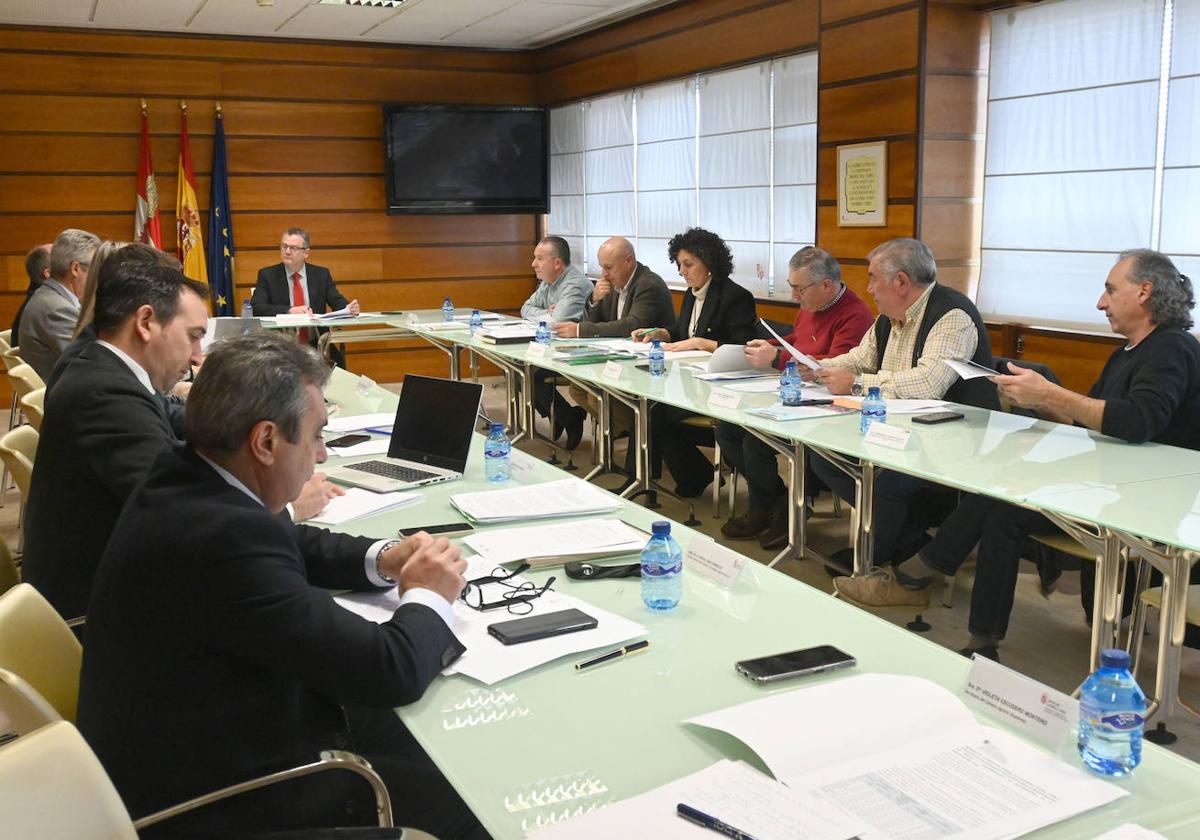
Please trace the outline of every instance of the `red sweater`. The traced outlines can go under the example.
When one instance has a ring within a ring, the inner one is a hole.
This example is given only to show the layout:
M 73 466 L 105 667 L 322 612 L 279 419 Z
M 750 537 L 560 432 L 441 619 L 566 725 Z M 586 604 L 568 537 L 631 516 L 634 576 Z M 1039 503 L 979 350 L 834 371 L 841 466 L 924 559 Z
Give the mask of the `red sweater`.
M 838 300 L 826 309 L 814 312 L 799 308 L 791 333 L 783 337 L 798 350 L 818 360 L 840 355 L 859 345 L 863 336 L 872 326 L 875 320 L 866 304 L 848 287 L 844 287 L 844 292 Z M 781 369 L 790 357 L 785 351 L 777 360 L 776 367 Z

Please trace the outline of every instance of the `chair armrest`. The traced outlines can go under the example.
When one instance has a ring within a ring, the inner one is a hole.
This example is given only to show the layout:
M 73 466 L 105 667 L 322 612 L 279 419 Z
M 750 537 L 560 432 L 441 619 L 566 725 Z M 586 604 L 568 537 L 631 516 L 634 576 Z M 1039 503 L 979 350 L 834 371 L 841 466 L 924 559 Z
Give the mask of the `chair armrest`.
M 144 828 L 212 803 L 254 790 L 327 770 L 346 770 L 356 773 L 369 783 L 375 795 L 379 827 L 389 828 L 393 826 L 393 817 L 390 797 L 382 780 L 367 761 L 354 753 L 334 750 L 321 752 L 317 761 L 235 784 L 195 798 L 146 816 L 134 822 L 134 828 L 139 831 Z

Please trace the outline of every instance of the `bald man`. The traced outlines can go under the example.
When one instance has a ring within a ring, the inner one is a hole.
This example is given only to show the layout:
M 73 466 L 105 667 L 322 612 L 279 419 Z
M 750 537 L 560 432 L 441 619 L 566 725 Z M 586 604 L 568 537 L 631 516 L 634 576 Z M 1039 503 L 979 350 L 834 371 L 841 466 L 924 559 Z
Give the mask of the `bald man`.
M 597 252 L 597 261 L 601 270 L 601 275 L 585 305 L 584 315 L 580 323 L 562 322 L 552 325 L 558 338 L 593 337 L 626 337 L 636 329 L 674 325 L 676 317 L 670 292 L 661 277 L 636 260 L 633 246 L 623 237 L 613 237 L 603 242 Z

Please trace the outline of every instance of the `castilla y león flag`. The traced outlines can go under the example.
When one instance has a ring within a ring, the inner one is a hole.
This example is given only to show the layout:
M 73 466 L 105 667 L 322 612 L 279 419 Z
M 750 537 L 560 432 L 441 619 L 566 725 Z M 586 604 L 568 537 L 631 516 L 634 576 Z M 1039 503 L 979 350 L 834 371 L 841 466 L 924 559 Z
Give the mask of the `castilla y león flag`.
M 136 200 L 134 241 L 153 245 L 161 250 L 162 246 L 158 193 L 155 184 L 149 137 L 148 116 L 146 102 L 141 100 L 141 128 Z

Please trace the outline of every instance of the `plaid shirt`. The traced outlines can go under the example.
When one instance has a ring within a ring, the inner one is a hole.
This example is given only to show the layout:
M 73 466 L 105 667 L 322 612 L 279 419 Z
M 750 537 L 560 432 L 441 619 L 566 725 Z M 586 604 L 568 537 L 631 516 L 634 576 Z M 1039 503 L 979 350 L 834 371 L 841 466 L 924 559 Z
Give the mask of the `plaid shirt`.
M 975 354 L 979 337 L 970 315 L 959 309 L 951 310 L 934 324 L 927 335 L 922 354 L 914 368 L 910 366 L 918 332 L 934 285 L 932 283 L 906 311 L 903 323 L 891 319 L 891 331 L 880 365 L 876 368 L 877 353 L 875 328 L 869 329 L 857 347 L 845 354 L 822 361 L 822 366 L 846 368 L 859 375 L 864 389 L 874 386 L 880 387 L 883 398 L 914 399 L 941 399 L 958 377 L 949 366 L 941 363 L 943 359 L 970 360 Z

